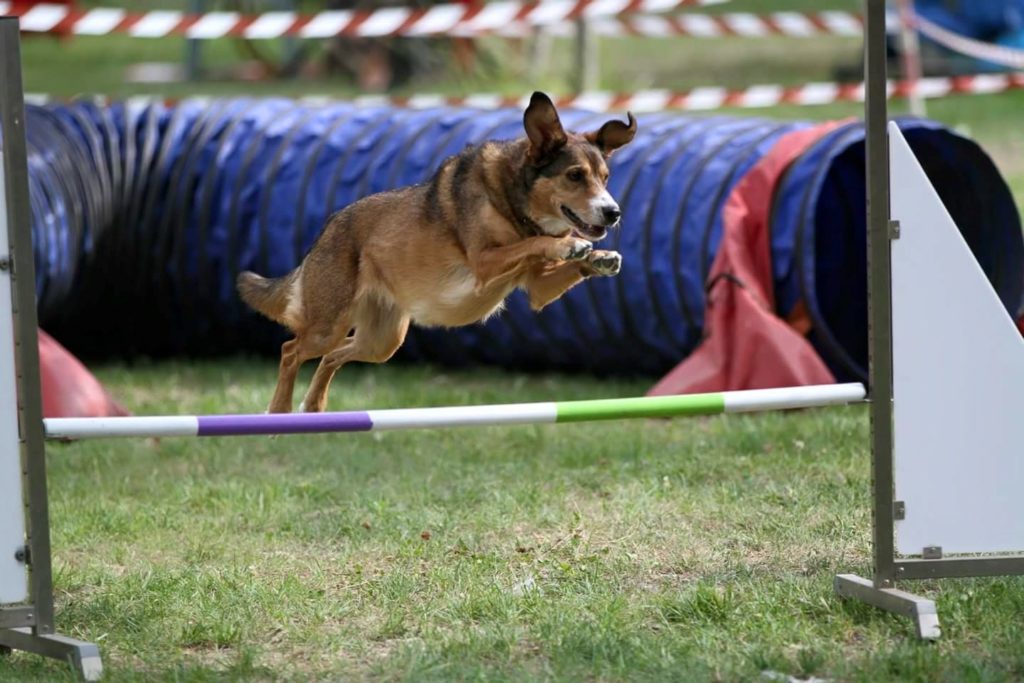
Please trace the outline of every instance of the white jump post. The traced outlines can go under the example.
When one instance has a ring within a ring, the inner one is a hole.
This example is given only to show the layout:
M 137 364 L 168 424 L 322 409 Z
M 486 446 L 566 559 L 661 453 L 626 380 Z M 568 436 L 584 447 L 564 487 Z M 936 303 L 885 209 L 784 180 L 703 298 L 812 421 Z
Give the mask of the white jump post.
M 866 74 L 867 78 L 866 121 L 869 256 L 870 386 L 872 440 L 874 577 L 870 580 L 847 574 L 836 576 L 836 592 L 915 619 L 918 636 L 927 640 L 941 637 L 935 602 L 893 588 L 896 580 L 930 578 L 1024 574 L 1024 463 L 1021 459 L 1024 428 L 1024 341 L 897 126 L 886 121 L 885 0 L 867 0 Z
M 0 172 L 0 286 L 0 653 L 16 649 L 67 661 L 84 680 L 98 680 L 103 670 L 97 646 L 54 634 L 53 603 L 45 455 L 40 386 L 33 256 L 31 237 L 18 19 L 0 16 L 0 155 L 3 163 Z
M 28 596 L 28 580 L 25 562 L 25 528 L 23 508 L 20 445 L 19 441 L 13 317 L 0 312 L 0 604 L 22 603 Z M 10 256 L 5 198 L 0 194 L 0 301 L 11 301 Z M 0 163 L 0 187 L 4 187 L 4 167 Z

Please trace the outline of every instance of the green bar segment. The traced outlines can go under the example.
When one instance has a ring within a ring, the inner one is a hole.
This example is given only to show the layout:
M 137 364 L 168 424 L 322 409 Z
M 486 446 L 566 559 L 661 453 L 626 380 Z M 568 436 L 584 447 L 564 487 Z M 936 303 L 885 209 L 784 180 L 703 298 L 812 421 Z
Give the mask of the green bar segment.
M 556 422 L 561 423 L 631 418 L 685 416 L 723 413 L 725 409 L 724 395 L 720 393 L 687 395 L 556 402 L 557 413 Z

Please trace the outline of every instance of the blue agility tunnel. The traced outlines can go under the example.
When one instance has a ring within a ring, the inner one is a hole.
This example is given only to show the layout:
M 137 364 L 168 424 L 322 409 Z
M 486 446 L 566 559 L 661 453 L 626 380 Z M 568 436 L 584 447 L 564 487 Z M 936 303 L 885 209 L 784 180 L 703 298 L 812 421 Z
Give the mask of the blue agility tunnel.
M 242 269 L 277 276 L 296 266 L 332 212 L 370 193 L 426 180 L 445 158 L 473 142 L 521 135 L 521 110 L 359 108 L 346 104 L 306 105 L 284 100 L 227 99 L 205 103 L 30 106 L 27 112 L 31 198 L 41 325 L 81 357 L 207 355 L 249 351 L 276 353 L 285 331 L 248 310 L 234 292 L 234 278 Z M 722 236 L 721 208 L 738 181 L 785 133 L 814 125 L 757 118 L 691 117 L 663 113 L 641 116 L 636 140 L 613 156 L 610 189 L 624 211 L 623 225 L 599 246 L 622 252 L 625 264 L 619 277 L 590 279 L 537 315 L 517 291 L 504 313 L 485 324 L 452 330 L 414 329 L 399 356 L 451 365 L 486 363 L 511 368 L 657 375 L 674 366 L 700 343 L 704 317 L 704 286 Z M 781 178 L 771 215 L 771 244 L 778 312 L 784 316 L 801 301 L 813 321 L 811 340 L 839 379 L 864 380 L 866 364 L 865 234 L 862 125 L 852 121 L 827 134 L 792 164 Z M 1024 284 L 1024 244 L 1014 199 L 991 160 L 975 143 L 933 122 L 907 119 L 899 123 L 1011 314 L 1020 311 Z M 561 113 L 567 129 L 597 128 L 609 115 L 570 110 Z

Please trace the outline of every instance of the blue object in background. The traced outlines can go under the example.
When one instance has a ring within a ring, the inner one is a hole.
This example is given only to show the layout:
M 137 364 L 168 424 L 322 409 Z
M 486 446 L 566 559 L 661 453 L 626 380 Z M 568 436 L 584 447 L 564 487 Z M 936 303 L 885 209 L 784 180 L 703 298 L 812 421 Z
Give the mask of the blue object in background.
M 980 41 L 1009 48 L 1024 49 L 1024 0 L 914 0 L 914 10 L 922 17 L 954 33 Z M 928 37 L 922 35 L 922 41 L 936 46 L 938 50 L 967 65 L 969 71 L 979 73 L 994 73 L 1012 71 L 1009 67 L 984 60 L 960 55 L 932 42 Z
M 980 40 L 993 41 L 1000 35 L 1011 33 L 1024 29 L 1024 0 L 914 0 L 914 10 L 923 17 L 951 31 Z
M 331 213 L 372 192 L 425 181 L 443 160 L 471 143 L 522 135 L 521 110 L 358 108 L 342 103 L 312 106 L 285 100 L 228 99 L 205 103 L 94 106 L 88 103 L 27 108 L 30 182 L 41 325 L 79 356 L 210 355 L 248 351 L 276 353 L 286 331 L 247 309 L 234 292 L 234 278 L 242 269 L 276 277 L 298 264 Z M 453 330 L 414 329 L 398 357 L 456 365 L 486 363 L 511 368 L 659 375 L 695 349 L 703 334 L 705 282 L 722 237 L 721 210 L 733 187 L 782 135 L 814 124 L 754 118 L 696 117 L 663 113 L 641 116 L 636 140 L 612 156 L 610 190 L 625 211 L 622 225 L 599 246 L 622 252 L 625 266 L 618 277 L 589 279 L 538 314 L 529 309 L 525 295 L 514 293 L 505 312 L 486 323 Z M 852 122 L 831 132 L 795 161 L 782 178 L 773 206 L 771 242 L 778 312 L 784 316 L 803 300 L 816 324 L 810 339 L 840 379 L 863 379 L 866 362 L 865 234 L 862 125 Z M 900 125 L 1010 312 L 1020 310 L 1024 280 L 1024 241 L 1013 197 L 989 158 L 976 144 L 933 122 L 905 120 Z M 596 129 L 610 116 L 569 109 L 561 114 L 567 129 Z

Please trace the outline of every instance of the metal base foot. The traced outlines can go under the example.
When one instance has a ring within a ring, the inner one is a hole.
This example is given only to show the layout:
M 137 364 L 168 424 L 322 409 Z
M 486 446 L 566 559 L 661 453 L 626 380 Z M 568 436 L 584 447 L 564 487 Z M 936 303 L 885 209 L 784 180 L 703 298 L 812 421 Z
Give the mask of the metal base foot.
M 893 613 L 904 615 L 914 620 L 918 637 L 927 640 L 937 640 L 941 635 L 937 611 L 934 601 L 893 588 L 877 588 L 870 580 L 851 574 L 840 574 L 835 577 L 834 585 L 836 593 L 842 598 L 855 599 Z
M 0 652 L 4 649 L 19 650 L 65 661 L 78 673 L 83 681 L 97 681 L 101 678 L 103 669 L 98 647 L 94 644 L 76 640 L 56 634 L 40 635 L 33 634 L 29 628 L 17 628 L 13 629 L 0 629 Z

